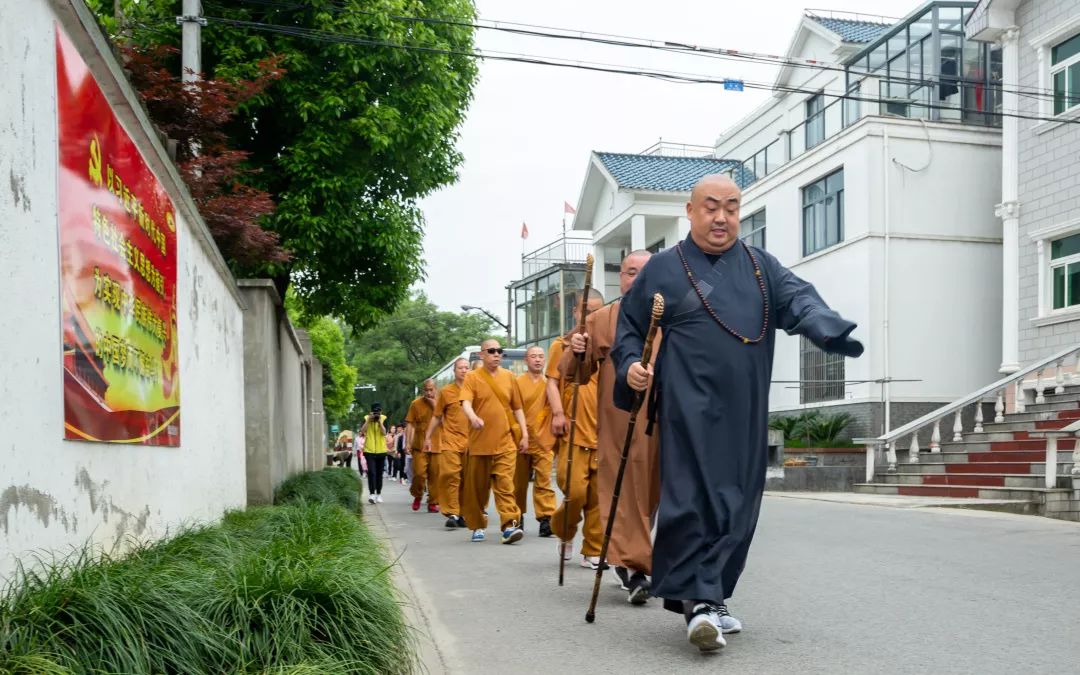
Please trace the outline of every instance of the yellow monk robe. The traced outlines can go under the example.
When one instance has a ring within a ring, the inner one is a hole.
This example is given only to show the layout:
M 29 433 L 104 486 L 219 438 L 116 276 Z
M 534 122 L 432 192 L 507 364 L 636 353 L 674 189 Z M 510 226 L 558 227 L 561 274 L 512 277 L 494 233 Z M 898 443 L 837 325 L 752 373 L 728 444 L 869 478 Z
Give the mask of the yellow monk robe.
M 409 407 L 406 422 L 413 425 L 414 429 L 410 451 L 413 458 L 412 469 L 413 473 L 410 492 L 414 499 L 423 499 L 426 487 L 428 494 L 428 506 L 434 506 L 439 504 L 437 490 L 439 453 L 436 449 L 441 440 L 437 438 L 440 434 L 438 429 L 433 435 L 431 452 L 424 452 L 424 441 L 427 429 L 434 415 L 434 404 L 422 396 L 415 399 Z
M 652 559 L 652 521 L 659 502 L 659 431 L 655 428 L 652 436 L 646 435 L 647 411 L 643 405 L 636 422 L 620 493 L 620 499 L 606 557 L 611 564 L 650 574 Z M 597 479 L 601 526 L 606 528 L 616 478 L 629 419 L 628 412 L 618 409 L 613 403 L 614 366 L 608 356 L 615 339 L 620 303 L 618 301 L 589 315 L 586 322 L 586 331 L 590 338 L 584 360 L 590 371 L 598 370 L 599 379 L 598 440 L 597 454 L 599 467 Z M 653 360 L 658 352 L 660 337 L 659 332 L 654 343 Z
M 517 377 L 517 382 L 522 398 L 529 436 L 529 449 L 527 453 L 518 453 L 516 457 L 515 484 L 515 495 L 518 508 L 522 514 L 526 513 L 530 471 L 535 473 L 533 492 L 534 515 L 538 521 L 551 516 L 555 510 L 556 500 L 552 482 L 555 437 L 551 432 L 551 411 L 546 395 L 546 376 L 541 374 L 536 382 L 527 371 Z
M 442 420 L 436 433 L 441 434 L 441 446 L 438 494 L 441 499 L 441 510 L 444 515 L 461 515 L 461 492 L 463 483 L 464 461 L 469 439 L 469 423 L 460 402 L 460 386 L 455 382 L 446 386 L 440 391 L 435 404 L 434 415 Z M 435 441 L 434 437 L 432 441 L 434 447 Z
M 596 481 L 598 467 L 596 455 L 597 439 L 597 404 L 598 376 L 594 373 L 586 384 L 579 385 L 576 415 L 572 407 L 573 387 L 567 373 L 577 371 L 569 366 L 574 356 L 569 352 L 567 338 L 559 338 L 553 342 L 548 355 L 547 375 L 559 379 L 566 419 L 576 416 L 574 432 L 574 448 L 568 450 L 569 432 L 559 440 L 561 448 L 558 458 L 557 477 L 565 499 L 552 516 L 550 524 L 553 533 L 563 541 L 571 541 L 577 533 L 578 524 L 584 515 L 583 543 L 581 553 L 586 556 L 598 556 L 602 545 L 603 533 L 600 525 L 599 504 Z M 574 452 L 573 475 L 567 475 L 569 453 Z M 564 519 L 563 509 L 568 510 Z
M 469 443 L 462 492 L 462 514 L 469 529 L 486 529 L 488 521 L 485 511 L 492 491 L 494 491 L 496 509 L 500 517 L 502 531 L 520 520 L 520 513 L 515 502 L 513 480 L 517 451 L 504 406 L 489 385 L 484 374 L 478 369 L 467 373 L 458 398 L 462 401 L 470 401 L 474 412 L 485 424 L 479 429 L 470 428 Z M 521 395 L 511 371 L 500 368 L 491 376 L 513 410 L 522 409 Z

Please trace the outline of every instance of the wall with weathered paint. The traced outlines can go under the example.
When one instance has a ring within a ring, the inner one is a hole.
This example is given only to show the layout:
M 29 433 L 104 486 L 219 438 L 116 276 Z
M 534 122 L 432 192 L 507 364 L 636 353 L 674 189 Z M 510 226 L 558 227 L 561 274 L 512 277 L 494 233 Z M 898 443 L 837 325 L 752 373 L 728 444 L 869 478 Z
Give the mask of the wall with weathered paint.
M 0 285 L 3 289 L 0 373 L 0 579 L 11 574 L 18 559 L 67 553 L 89 541 L 107 550 L 122 550 L 131 539 L 158 538 L 186 524 L 215 520 L 226 510 L 245 505 L 245 452 L 242 301 L 237 288 L 171 164 L 80 0 L 28 0 L 0 3 L 0 193 Z M 178 208 L 178 315 L 183 445 L 169 448 L 64 441 L 57 229 L 57 141 L 54 27 L 57 21 L 78 47 L 123 124 Z

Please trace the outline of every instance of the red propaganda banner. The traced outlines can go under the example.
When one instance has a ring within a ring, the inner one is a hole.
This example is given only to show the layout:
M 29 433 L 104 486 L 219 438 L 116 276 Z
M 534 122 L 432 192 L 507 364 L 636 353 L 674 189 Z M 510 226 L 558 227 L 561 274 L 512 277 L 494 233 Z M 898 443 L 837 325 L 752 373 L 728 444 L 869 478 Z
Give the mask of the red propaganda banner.
M 176 294 L 177 261 L 175 213 L 171 200 L 114 114 L 101 89 L 73 44 L 57 25 L 56 36 L 58 125 L 59 131 L 58 213 L 62 320 L 65 435 L 68 439 L 178 447 L 180 440 Z

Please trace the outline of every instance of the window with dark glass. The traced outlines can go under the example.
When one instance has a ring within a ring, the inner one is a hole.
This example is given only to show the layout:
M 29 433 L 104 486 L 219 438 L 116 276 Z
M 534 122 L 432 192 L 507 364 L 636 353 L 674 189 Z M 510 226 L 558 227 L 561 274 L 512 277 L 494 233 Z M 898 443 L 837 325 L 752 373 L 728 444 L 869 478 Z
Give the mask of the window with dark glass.
M 1080 305 L 1080 233 L 1056 240 L 1050 243 L 1051 258 L 1052 304 L 1054 311 Z
M 805 144 L 807 151 L 824 141 L 825 135 L 825 126 L 824 95 L 819 93 L 807 100 L 806 105 L 805 138 Z
M 766 210 L 762 209 L 743 219 L 740 224 L 740 236 L 748 244 L 762 249 L 766 248 Z
M 1079 34 L 1051 48 L 1051 76 L 1053 84 L 1054 102 L 1054 115 L 1060 114 L 1080 105 L 1080 34 Z
M 800 403 L 813 403 L 845 399 L 845 361 L 842 355 L 825 353 L 804 336 L 800 336 Z
M 844 202 L 844 173 L 841 169 L 803 188 L 803 256 L 809 255 L 843 241 L 844 235 L 843 210 Z
M 666 240 L 662 238 L 645 249 L 654 254 L 663 251 L 665 247 Z

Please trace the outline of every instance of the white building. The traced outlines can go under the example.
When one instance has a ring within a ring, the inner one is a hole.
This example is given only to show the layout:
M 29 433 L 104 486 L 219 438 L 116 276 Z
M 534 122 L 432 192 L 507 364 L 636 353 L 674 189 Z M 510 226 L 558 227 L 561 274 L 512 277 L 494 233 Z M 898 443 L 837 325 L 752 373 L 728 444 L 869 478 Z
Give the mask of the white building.
M 877 435 L 994 380 L 1001 361 L 1002 324 L 1001 227 L 993 206 L 1000 201 L 1001 139 L 998 97 L 990 87 L 1000 76 L 1000 49 L 965 39 L 964 24 L 975 2 L 928 2 L 899 22 L 807 12 L 800 20 L 776 83 L 778 91 L 764 105 L 720 136 L 713 148 L 694 158 L 662 147 L 637 155 L 593 152 L 579 202 L 575 229 L 591 230 L 598 264 L 594 281 L 611 300 L 619 256 L 635 248 L 663 248 L 686 236 L 685 204 L 690 186 L 703 175 L 727 171 L 744 187 L 743 235 L 815 285 L 832 307 L 859 324 L 856 334 L 868 349 L 857 361 L 828 356 L 796 337 L 778 336 L 770 409 L 780 413 L 820 407 L 854 414 L 853 435 Z

